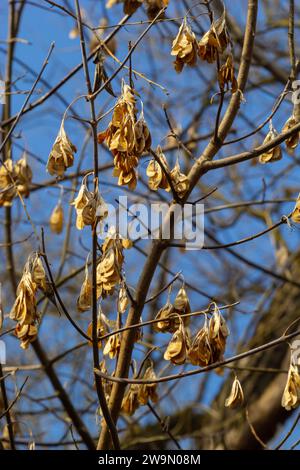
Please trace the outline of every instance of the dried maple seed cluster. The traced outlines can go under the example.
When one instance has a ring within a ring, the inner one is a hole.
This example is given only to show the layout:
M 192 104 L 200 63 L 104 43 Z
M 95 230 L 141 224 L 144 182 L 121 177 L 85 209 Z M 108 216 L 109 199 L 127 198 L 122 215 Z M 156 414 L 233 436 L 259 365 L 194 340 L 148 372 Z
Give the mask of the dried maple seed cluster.
M 270 162 L 277 161 L 281 159 L 282 157 L 281 147 L 279 145 L 274 147 L 268 151 L 260 155 L 259 160 L 260 163 L 263 164 Z M 276 130 L 271 126 L 269 132 L 265 138 L 262 145 L 270 143 L 278 134 Z
M 176 57 L 174 64 L 175 71 L 179 73 L 183 70 L 184 65 L 193 66 L 197 63 L 197 57 L 209 63 L 216 62 L 218 55 L 222 55 L 230 44 L 230 40 L 228 32 L 224 13 L 220 18 L 213 22 L 210 28 L 198 42 L 197 38 L 188 24 L 186 18 L 182 22 L 177 35 L 173 42 L 172 46 L 171 55 Z M 233 58 L 231 52 L 227 57 L 225 62 L 220 68 L 218 75 L 219 84 L 222 90 L 229 89 L 229 83 L 231 87 L 232 94 L 236 92 L 238 88 L 237 82 L 234 73 Z
M 171 171 L 170 173 L 170 177 L 172 181 L 173 187 L 176 193 L 179 198 L 183 198 L 185 196 L 189 189 L 189 181 L 187 176 L 183 173 L 182 174 L 180 167 L 178 159 L 174 167 Z
M 136 167 L 138 166 L 139 160 L 144 151 L 150 150 L 151 142 L 151 136 L 142 112 L 138 120 L 136 116 L 137 111 L 136 106 L 135 92 L 127 85 L 122 82 L 122 92 L 120 97 L 117 102 L 113 112 L 112 119 L 107 130 L 98 134 L 98 142 L 101 143 L 105 141 L 114 158 L 114 170 L 113 175 L 118 177 L 118 186 L 127 185 L 131 189 L 135 189 L 137 182 L 137 176 Z
M 229 54 L 227 58 L 225 63 L 221 66 L 219 71 L 218 72 L 218 80 L 221 90 L 225 90 L 225 91 L 230 89 L 232 93 L 235 93 L 238 89 L 238 85 L 234 72 L 233 58 L 232 54 Z
M 64 121 L 62 121 L 61 126 L 50 153 L 47 164 L 47 170 L 50 175 L 55 175 L 59 177 L 62 177 L 67 169 L 73 165 L 74 158 L 74 154 L 77 150 L 76 148 L 69 139 L 65 131 L 64 126 Z
M 226 346 L 226 339 L 229 334 L 229 330 L 223 317 L 217 306 L 215 304 L 215 310 L 209 321 L 205 318 L 204 326 L 200 329 L 191 342 L 191 346 L 189 352 L 189 358 L 192 364 L 204 367 L 219 361 L 222 361 Z
M 225 401 L 225 407 L 229 408 L 234 409 L 238 408 L 242 406 L 244 402 L 244 395 L 242 387 L 240 382 L 236 376 L 235 378 L 232 385 L 230 393 L 228 397 Z
M 166 172 L 169 172 L 167 161 L 165 155 L 164 155 L 160 146 L 157 146 L 156 153 L 160 161 L 161 165 L 154 159 L 150 160 L 147 168 L 146 173 L 148 177 L 148 184 L 150 189 L 156 192 L 159 188 L 164 189 L 168 192 L 171 190 L 168 180 L 166 176 Z M 164 172 L 162 166 L 163 166 L 165 170 Z
M 284 408 L 288 411 L 292 410 L 299 406 L 300 402 L 300 379 L 299 368 L 298 364 L 294 364 L 291 362 L 288 374 L 287 381 L 282 398 L 282 402 L 281 403 Z
M 150 189 L 155 191 L 160 188 L 166 190 L 164 191 L 170 192 L 171 188 L 167 178 L 166 173 L 168 174 L 172 183 L 173 188 L 179 198 L 183 198 L 186 194 L 189 189 L 189 182 L 188 178 L 185 174 L 181 172 L 179 161 L 177 159 L 175 166 L 171 171 L 169 170 L 165 155 L 162 152 L 160 146 L 158 146 L 156 152 L 158 158 L 161 164 L 160 164 L 154 159 L 150 161 L 147 168 L 146 173 L 148 177 L 148 185 Z M 164 172 L 163 167 L 165 170 Z
M 157 383 L 148 384 L 131 384 L 123 398 L 121 410 L 126 415 L 132 416 L 137 409 L 141 406 L 147 405 L 150 399 L 153 403 L 157 403 L 158 399 L 157 390 Z M 156 375 L 154 370 L 152 362 L 146 369 L 142 378 L 144 380 L 156 380 Z
M 87 176 L 83 178 L 83 180 L 80 189 L 76 198 L 71 204 L 74 205 L 77 214 L 76 221 L 76 226 L 78 230 L 82 230 L 86 226 L 93 226 L 95 222 L 102 223 L 108 214 L 107 207 L 104 200 L 97 190 L 95 193 L 88 190 L 86 180 Z
M 167 302 L 159 311 L 154 319 L 161 321 L 156 322 L 153 327 L 155 331 L 164 333 L 167 332 L 173 333 L 179 328 L 180 324 L 180 315 L 185 315 L 191 312 L 189 300 L 184 286 L 182 286 L 178 292 L 175 299 L 172 305 L 169 300 Z M 189 317 L 183 317 L 182 320 L 184 325 L 188 325 L 189 321 Z
M 108 0 L 106 4 L 106 8 L 110 8 L 115 5 L 120 3 L 124 3 L 124 13 L 130 15 L 132 14 L 144 3 L 146 7 L 148 17 L 151 19 L 154 19 L 162 8 L 167 7 L 169 3 L 169 0 Z
M 102 314 L 100 313 L 97 320 L 97 338 L 99 338 L 103 336 L 109 332 L 107 326 L 107 321 L 106 317 Z M 94 323 L 90 322 L 87 329 L 87 334 L 91 339 L 93 335 L 92 333 L 93 329 L 93 324 Z M 101 349 L 102 347 L 102 341 L 98 339 L 98 348 Z M 92 341 L 89 341 L 89 345 L 91 346 L 93 345 Z
M 13 306 L 10 312 L 10 318 L 18 323 L 14 332 L 21 341 L 20 345 L 22 349 L 27 349 L 30 343 L 36 339 L 38 331 L 37 326 L 39 318 L 37 311 L 36 293 L 38 288 L 42 289 L 44 292 L 48 292 L 48 286 L 45 271 L 40 257 L 36 254 L 29 257 L 23 271 L 22 277 L 17 288 L 17 297 Z
M 198 44 L 199 48 L 199 55 L 201 59 L 211 63 L 215 62 L 218 54 L 222 54 L 226 49 L 230 43 L 230 40 L 226 24 L 225 11 L 220 18 L 213 22 L 210 28 L 201 39 Z
M 180 324 L 178 328 L 173 335 L 164 354 L 164 359 L 172 362 L 173 364 L 178 365 L 184 364 L 186 362 L 190 345 L 189 344 L 189 339 L 184 327 L 183 322 L 179 317 Z
M 197 61 L 198 46 L 196 37 L 187 22 L 185 18 L 180 27 L 177 35 L 173 42 L 172 46 L 171 55 L 176 57 L 174 64 L 175 69 L 178 73 L 182 71 L 185 64 L 189 66 L 194 66 Z
M 190 304 L 183 286 L 178 293 L 173 306 L 168 299 L 165 306 L 161 308 L 155 318 L 158 322 L 154 324 L 154 330 L 162 333 L 169 332 L 174 334 L 164 354 L 164 359 L 168 360 L 177 365 L 183 364 L 188 360 L 194 365 L 198 365 L 202 367 L 222 360 L 226 345 L 226 340 L 229 334 L 229 330 L 223 317 L 220 312 L 219 308 L 214 303 L 214 311 L 209 321 L 206 315 L 204 325 L 191 340 L 185 328 L 187 325 L 189 317 L 183 317 L 181 316 L 190 313 Z
M 259 162 L 263 164 L 266 163 L 280 160 L 282 157 L 282 152 L 279 144 L 268 151 L 261 154 L 259 158 Z M 298 104 L 295 104 L 292 116 L 290 116 L 284 125 L 282 129 L 282 134 L 288 131 L 298 124 L 300 123 L 300 108 Z M 286 147 L 288 152 L 292 154 L 298 145 L 300 140 L 300 131 L 296 132 L 285 140 Z M 273 127 L 271 122 L 270 126 L 270 130 L 263 142 L 263 145 L 270 143 L 279 135 Z
M 115 286 L 122 283 L 122 268 L 124 259 L 123 250 L 131 247 L 132 245 L 130 241 L 126 239 L 122 239 L 117 233 L 112 233 L 107 236 L 102 246 L 102 256 L 97 266 L 97 298 L 101 297 L 104 298 L 109 294 L 113 294 Z
M 6 160 L 5 163 L 1 165 L 0 170 L 0 207 L 5 206 L 11 206 L 13 198 L 14 199 L 18 193 L 19 194 L 24 197 L 29 197 L 29 189 L 32 179 L 32 172 L 27 160 L 25 153 L 15 164 L 11 159 Z
M 299 105 L 295 104 L 292 116 L 290 116 L 284 125 L 282 129 L 283 133 L 288 131 L 296 125 L 300 123 L 300 116 Z M 285 140 L 285 143 L 288 151 L 292 152 L 295 150 L 299 143 L 300 139 L 300 130 Z
M 121 338 L 119 333 L 116 333 L 108 338 L 108 339 L 103 350 L 103 355 L 108 355 L 110 359 L 114 359 L 119 353 L 120 348 L 121 344 Z

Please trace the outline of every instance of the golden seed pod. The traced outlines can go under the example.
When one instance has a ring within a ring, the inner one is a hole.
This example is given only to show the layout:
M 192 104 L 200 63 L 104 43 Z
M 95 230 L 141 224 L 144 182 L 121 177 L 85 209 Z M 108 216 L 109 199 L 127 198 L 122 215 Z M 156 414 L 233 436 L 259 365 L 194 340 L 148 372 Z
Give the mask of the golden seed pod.
M 119 292 L 118 301 L 118 312 L 122 314 L 125 313 L 129 303 L 129 298 L 128 300 L 127 292 L 125 286 L 122 286 Z
M 18 323 L 15 329 L 15 333 L 18 338 L 21 342 L 20 343 L 20 347 L 23 349 L 27 349 L 30 343 L 34 341 L 37 337 L 38 333 L 38 331 L 37 327 L 33 324 L 27 324 L 23 325 L 19 323 Z
M 106 343 L 103 351 L 103 355 L 108 355 L 110 359 L 111 359 L 115 358 L 118 354 L 120 349 L 121 342 L 120 341 L 120 334 L 118 333 L 109 337 Z
M 237 408 L 242 406 L 244 402 L 244 395 L 241 384 L 237 377 L 236 376 L 233 382 L 230 394 L 226 400 L 225 401 L 225 407 L 227 407 L 233 409 Z
M 216 362 L 223 359 L 223 355 L 225 351 L 226 345 L 226 340 L 230 332 L 228 328 L 225 320 L 221 314 L 217 306 L 215 304 L 215 309 L 213 314 L 209 322 L 209 341 L 211 346 L 212 352 L 212 362 Z
M 153 324 L 153 327 L 155 331 L 164 333 L 167 332 L 175 332 L 179 325 L 179 318 L 173 315 L 174 310 L 173 305 L 169 302 L 167 302 L 158 312 L 155 318 L 157 320 L 161 320 Z M 173 317 L 171 318 L 168 317 Z
M 122 401 L 121 410 L 123 413 L 129 416 L 132 416 L 139 406 L 138 395 L 138 386 L 134 384 L 133 384 L 129 386 L 129 390 L 126 393 Z
M 135 91 L 122 82 L 122 92 L 115 106 L 110 124 L 106 130 L 98 134 L 98 142 L 102 143 L 105 141 L 114 158 L 114 165 L 113 176 L 118 177 L 118 185 L 122 186 L 127 185 L 131 190 L 135 189 L 137 182 L 137 173 L 136 168 L 142 153 L 150 148 L 151 144 L 151 136 L 142 112 L 139 118 L 135 117 L 137 112 L 136 107 Z
M 80 294 L 77 300 L 77 308 L 79 312 L 84 312 L 90 310 L 90 309 L 92 305 L 92 285 L 88 275 L 86 276 L 83 283 L 81 287 Z
M 171 55 L 177 57 L 174 63 L 174 67 L 177 73 L 179 73 L 182 71 L 185 64 L 189 66 L 195 66 L 197 59 L 197 41 L 195 35 L 185 19 L 182 23 L 180 27 L 177 35 L 173 42 L 172 46 Z
M 198 51 L 199 57 L 203 60 L 207 61 L 208 63 L 212 63 L 216 61 L 218 53 L 223 53 L 229 44 L 230 40 L 227 29 L 226 24 L 225 15 L 225 11 L 222 16 L 218 20 L 214 21 L 210 28 L 201 39 L 198 44 Z
M 153 383 L 151 384 L 140 384 L 138 390 L 138 400 L 140 405 L 146 405 L 150 399 L 153 403 L 157 403 L 158 399 L 157 388 L 158 383 Z M 145 380 L 149 380 L 153 379 L 154 380 L 157 378 L 153 368 L 153 364 L 151 364 L 145 371 L 143 378 Z
M 32 263 L 32 277 L 37 286 L 44 291 L 48 290 L 46 273 L 41 259 L 40 256 L 36 255 Z
M 232 54 L 229 54 L 226 60 L 225 64 L 222 65 L 218 73 L 218 79 L 220 86 L 221 89 L 223 90 L 231 88 L 231 92 L 234 93 L 238 90 L 238 85 L 237 81 L 235 77 L 234 69 L 233 60 Z
M 300 402 L 300 377 L 299 373 L 298 366 L 291 364 L 289 369 L 287 381 L 282 398 L 281 405 L 288 411 L 292 410 L 299 406 Z
M 300 139 L 300 132 L 296 132 L 296 133 L 292 135 L 288 138 L 285 141 L 286 146 L 288 151 L 293 152 L 294 149 L 298 146 Z M 293 127 L 299 122 L 293 114 L 292 116 L 288 118 L 282 129 L 283 133 L 288 131 Z
M 19 284 L 17 288 L 17 297 L 11 310 L 9 316 L 11 319 L 18 322 L 22 325 L 27 325 L 35 322 L 37 318 L 36 300 L 35 296 L 37 285 L 34 281 L 31 273 L 26 271 L 23 274 Z
M 174 189 L 177 194 L 179 198 L 183 198 L 189 189 L 189 181 L 186 175 L 182 173 L 180 167 L 179 163 L 178 161 L 170 173 L 170 175 L 173 185 Z
M 62 232 L 64 223 L 64 214 L 62 205 L 60 203 L 56 205 L 51 214 L 49 222 L 50 228 L 53 233 L 59 234 Z
M 187 358 L 189 347 L 188 339 L 184 329 L 183 324 L 181 324 L 178 329 L 174 334 L 164 354 L 164 360 L 170 360 L 173 364 L 178 365 L 184 364 Z
M 300 223 L 300 200 L 299 196 L 298 196 L 291 218 L 295 223 Z
M 65 131 L 64 126 L 64 122 L 62 122 L 60 129 L 52 148 L 48 158 L 47 166 L 47 170 L 50 175 L 63 176 L 67 168 L 72 167 L 74 159 L 74 154 L 77 150 L 76 148 L 69 139 Z
M 213 362 L 212 351 L 211 344 L 210 346 L 209 331 L 206 323 L 198 332 L 194 338 L 192 342 L 191 347 L 188 354 L 190 361 L 193 365 L 197 365 L 203 367 L 208 365 Z
M 188 296 L 184 287 L 183 285 L 179 290 L 173 303 L 174 311 L 182 315 L 183 315 L 191 313 L 191 310 Z M 183 320 L 185 326 L 189 324 L 190 320 L 190 317 L 185 317 L 181 320 Z
M 278 145 L 264 153 L 259 156 L 259 161 L 262 165 L 263 164 L 270 162 L 281 160 L 282 156 L 281 148 L 280 145 Z M 265 138 L 263 142 L 263 145 L 271 142 L 278 134 L 275 129 L 271 128 L 269 132 Z

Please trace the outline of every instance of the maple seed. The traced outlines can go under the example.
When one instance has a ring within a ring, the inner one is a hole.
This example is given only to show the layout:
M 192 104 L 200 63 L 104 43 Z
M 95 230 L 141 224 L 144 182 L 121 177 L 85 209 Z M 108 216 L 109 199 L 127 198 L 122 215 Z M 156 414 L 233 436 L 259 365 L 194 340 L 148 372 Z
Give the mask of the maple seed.
M 226 25 L 225 12 L 220 18 L 213 22 L 209 30 L 205 34 L 199 42 L 198 47 L 198 53 L 201 59 L 207 61 L 208 63 L 212 63 L 216 61 L 218 53 L 223 53 L 229 44 L 230 41 Z
M 203 367 L 208 365 L 212 363 L 213 361 L 212 349 L 210 344 L 209 331 L 207 322 L 206 318 L 204 325 L 198 332 L 192 341 L 191 347 L 189 351 L 188 357 L 193 365 L 197 365 Z
M 4 164 L 0 166 L 0 207 L 8 207 L 12 205 L 12 201 L 18 194 L 24 197 L 29 197 L 29 189 L 32 179 L 32 171 L 27 161 L 26 153 L 24 153 L 22 157 L 14 164 L 11 159 L 7 159 Z
M 115 358 L 118 354 L 120 349 L 121 342 L 120 341 L 120 334 L 117 333 L 109 337 L 105 345 L 103 352 L 104 355 L 109 355 L 110 359 L 111 359 Z
M 74 154 L 77 150 L 76 148 L 69 139 L 65 131 L 64 126 L 64 121 L 62 121 L 60 129 L 52 148 L 50 154 L 48 158 L 47 166 L 47 170 L 50 175 L 56 175 L 60 177 L 64 176 L 65 170 L 73 165 L 74 158 Z
M 244 395 L 241 384 L 238 379 L 239 378 L 235 377 L 231 390 L 229 397 L 226 399 L 225 403 L 225 407 L 227 407 L 233 409 L 237 408 L 243 405 L 244 399 Z
M 162 165 L 168 174 L 169 171 L 165 155 L 164 155 L 160 146 L 157 146 L 156 153 L 159 158 L 161 165 L 155 160 L 150 160 L 147 168 L 146 173 L 148 177 L 148 185 L 151 190 L 156 191 L 160 188 L 165 190 L 169 192 L 171 189 L 167 178 L 165 173 L 162 168 Z
M 212 361 L 214 362 L 223 361 L 223 355 L 225 351 L 226 343 L 227 338 L 230 333 L 224 318 L 221 314 L 219 309 L 215 303 L 214 312 L 209 322 L 209 339 L 212 350 Z
M 296 202 L 295 206 L 293 210 L 291 218 L 293 222 L 298 223 L 300 223 L 300 195 L 299 195 Z
M 138 394 L 138 400 L 140 405 L 146 405 L 149 400 L 150 400 L 154 403 L 158 402 L 157 387 L 158 383 L 153 383 L 151 384 L 141 384 L 139 385 Z M 151 364 L 145 371 L 144 375 L 143 376 L 143 380 L 149 380 L 153 379 L 154 380 L 156 379 L 156 375 L 154 371 L 153 364 Z
M 139 160 L 144 151 L 150 150 L 151 142 L 151 136 L 143 115 L 143 110 L 138 120 L 136 117 L 136 106 L 135 91 L 122 81 L 122 92 L 120 97 L 117 102 L 113 112 L 112 119 L 106 131 L 98 133 L 98 143 L 106 142 L 114 158 L 114 167 L 113 176 L 118 177 L 118 185 L 122 186 L 127 184 L 130 189 L 134 190 L 137 183 L 137 176 L 136 167 L 138 166 Z
M 76 211 L 77 215 L 76 222 L 76 229 L 81 230 L 86 226 L 93 226 L 96 221 L 97 221 L 101 224 L 108 214 L 107 208 L 106 204 L 104 200 L 97 190 L 93 193 L 87 189 L 86 178 L 83 178 L 81 186 L 77 196 L 71 204 L 75 206 Z
M 122 285 L 122 286 L 119 292 L 118 301 L 118 312 L 122 314 L 125 313 L 126 310 L 128 306 L 129 302 L 125 285 Z
M 300 402 L 300 377 L 298 367 L 299 366 L 291 364 L 289 369 L 287 381 L 282 398 L 282 402 L 281 403 L 284 408 L 288 411 L 292 410 L 299 406 Z
M 49 221 L 50 228 L 53 233 L 59 234 L 62 232 L 64 223 L 64 215 L 63 208 L 61 204 L 62 203 L 58 203 L 53 210 Z
M 300 131 L 296 132 L 285 140 L 285 143 L 288 150 L 292 152 L 298 145 L 300 140 Z M 288 118 L 282 129 L 283 133 L 288 131 L 300 122 L 296 118 L 294 114 L 292 116 Z
M 132 416 L 138 408 L 139 407 L 138 392 L 138 385 L 134 384 L 131 384 L 122 401 L 121 410 L 123 413 L 129 416 Z
M 102 246 L 102 256 L 100 261 L 97 266 L 97 299 L 101 296 L 104 298 L 109 294 L 113 294 L 115 286 L 121 283 L 122 279 L 121 272 L 124 259 L 123 250 L 124 247 L 122 241 L 117 233 L 111 231 L 106 238 Z
M 172 304 L 168 302 L 158 311 L 158 312 L 155 318 L 157 320 L 161 320 L 155 323 L 154 324 L 154 330 L 160 332 L 164 333 L 165 332 L 175 332 L 178 327 L 178 325 L 176 325 L 176 320 L 178 321 L 173 315 L 173 313 L 174 309 Z M 167 318 L 169 317 L 173 317 L 175 318 Z
M 189 182 L 188 178 L 185 174 L 181 172 L 180 166 L 178 160 L 175 165 L 170 174 L 174 189 L 176 193 L 179 198 L 183 198 L 185 196 L 189 189 Z
M 187 358 L 189 346 L 188 339 L 184 329 L 182 321 L 179 327 L 175 332 L 164 354 L 164 360 L 170 360 L 173 364 L 178 365 L 184 364 Z
M 177 73 L 180 73 L 183 69 L 184 65 L 193 66 L 196 64 L 197 58 L 197 41 L 195 35 L 188 24 L 185 18 L 180 27 L 177 35 L 173 42 L 172 46 L 171 55 L 176 56 L 176 59 L 174 63 L 174 67 Z
M 82 285 L 81 288 L 79 296 L 77 300 L 77 308 L 79 312 L 83 312 L 89 310 L 91 310 L 90 309 L 92 305 L 92 285 L 90 277 L 88 271 L 88 266 L 86 262 L 85 271 L 85 277 Z
M 278 145 L 260 155 L 259 160 L 260 163 L 263 164 L 270 162 L 277 161 L 281 159 L 282 157 L 281 147 Z M 278 134 L 275 129 L 271 127 L 269 132 L 265 138 L 263 142 L 263 145 L 271 142 Z
M 229 54 L 225 63 L 221 67 L 218 73 L 218 79 L 221 90 L 229 90 L 230 85 L 231 83 L 231 92 L 234 93 L 238 90 L 238 86 L 237 81 L 235 77 L 234 71 L 233 60 L 232 54 Z
M 23 325 L 20 323 L 18 323 L 15 329 L 15 333 L 18 338 L 20 341 L 20 346 L 23 350 L 28 348 L 30 343 L 36 340 L 38 334 L 38 330 L 36 326 L 33 324 L 27 325 Z
M 32 253 L 28 258 L 23 270 L 22 276 L 16 291 L 17 296 L 9 315 L 11 319 L 17 322 L 15 333 L 21 342 L 20 347 L 27 350 L 29 343 L 35 340 L 38 333 L 37 324 L 39 320 L 37 309 L 36 293 L 38 288 L 42 289 L 44 292 L 48 292 L 48 282 L 40 256 L 36 253 Z

